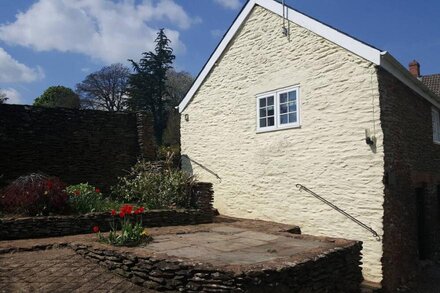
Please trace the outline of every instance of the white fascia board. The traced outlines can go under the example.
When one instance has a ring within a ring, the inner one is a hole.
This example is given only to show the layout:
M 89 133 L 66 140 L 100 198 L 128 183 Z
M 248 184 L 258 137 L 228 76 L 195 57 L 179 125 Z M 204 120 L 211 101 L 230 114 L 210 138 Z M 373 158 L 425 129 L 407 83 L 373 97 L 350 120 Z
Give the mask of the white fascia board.
M 311 31 L 324 38 L 344 48 L 377 65 L 380 65 L 380 55 L 381 51 L 357 40 L 335 29 L 290 8 L 286 8 L 286 15 L 287 19 L 296 24 Z M 283 5 L 277 1 L 271 0 L 256 0 L 255 3 L 283 17 Z
M 390 54 L 385 51 L 381 53 L 381 61 L 380 66 L 386 70 L 399 80 L 410 88 L 415 92 L 424 98 L 440 110 L 440 98 L 430 91 L 421 81 L 416 78 L 404 67 Z

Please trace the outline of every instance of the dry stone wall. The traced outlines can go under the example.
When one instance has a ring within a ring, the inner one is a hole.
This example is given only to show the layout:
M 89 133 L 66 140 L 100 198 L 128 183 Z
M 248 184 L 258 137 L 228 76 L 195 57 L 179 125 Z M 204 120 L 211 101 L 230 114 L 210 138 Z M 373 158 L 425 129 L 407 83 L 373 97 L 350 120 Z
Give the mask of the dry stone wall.
M 153 135 L 153 127 L 150 119 L 147 115 L 138 113 L 115 113 L 100 111 L 66 109 L 62 108 L 50 108 L 14 105 L 0 105 L 0 172 L 3 182 L 11 181 L 20 176 L 35 172 L 42 172 L 52 176 L 57 176 L 67 183 L 72 184 L 87 182 L 105 190 L 116 182 L 117 176 L 123 175 L 136 161 L 139 156 L 143 156 L 147 159 L 155 159 L 155 150 Z
M 164 256 L 138 257 L 132 254 L 126 253 L 79 244 L 70 245 L 76 252 L 91 260 L 128 279 L 134 283 L 154 290 L 172 292 L 247 292 L 252 293 L 275 292 L 280 293 L 303 292 L 359 292 L 362 276 L 360 266 L 360 257 L 361 244 L 357 242 L 345 247 L 338 247 L 316 257 L 278 269 L 250 270 L 242 272 L 235 272 L 195 262 Z
M 109 212 L 105 213 L 93 213 L 84 215 L 72 216 L 57 216 L 24 218 L 6 218 L 0 219 L 0 240 L 26 239 L 30 238 L 53 237 L 81 234 L 93 233 L 92 228 L 97 225 L 103 233 L 110 231 L 110 225 L 114 224 L 117 228 L 119 224 L 119 218 L 111 216 Z M 146 227 L 156 227 L 186 225 L 191 225 L 207 223 L 211 223 L 213 219 L 213 213 L 208 211 L 194 210 L 151 210 L 146 212 L 141 216 L 142 220 L 142 224 Z

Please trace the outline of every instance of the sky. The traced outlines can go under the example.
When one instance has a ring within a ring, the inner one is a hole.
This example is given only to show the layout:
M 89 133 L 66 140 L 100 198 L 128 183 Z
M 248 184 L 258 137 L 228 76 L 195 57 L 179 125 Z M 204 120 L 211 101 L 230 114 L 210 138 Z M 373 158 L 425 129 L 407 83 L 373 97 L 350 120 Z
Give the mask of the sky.
M 153 50 L 155 37 L 158 29 L 165 28 L 176 56 L 174 66 L 177 71 L 186 71 L 196 76 L 201 69 L 244 4 L 246 0 L 0 0 L 0 89 L 8 95 L 10 104 L 30 104 L 50 86 L 61 85 L 75 89 L 76 84 L 82 81 L 89 74 L 113 63 L 122 63 L 129 66 L 127 59 L 140 60 L 142 52 Z M 411 0 L 364 1 L 342 0 L 286 0 L 286 3 L 298 10 L 376 47 L 389 52 L 405 66 L 414 59 L 420 61 L 422 75 L 440 73 L 440 0 L 415 1 Z

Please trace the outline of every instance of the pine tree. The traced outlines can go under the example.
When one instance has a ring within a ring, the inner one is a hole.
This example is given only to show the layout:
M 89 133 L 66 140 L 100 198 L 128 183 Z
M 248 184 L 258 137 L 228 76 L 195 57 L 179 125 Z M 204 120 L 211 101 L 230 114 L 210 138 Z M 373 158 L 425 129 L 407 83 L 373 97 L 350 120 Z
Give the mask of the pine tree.
M 170 46 L 171 42 L 164 33 L 164 29 L 160 29 L 155 40 L 156 46 L 154 52 L 144 52 L 142 57 L 138 63 L 132 60 L 129 60 L 132 64 L 134 72 L 129 79 L 129 94 L 128 105 L 130 110 L 137 111 L 147 111 L 151 113 L 153 117 L 156 140 L 160 146 L 162 143 L 162 138 L 164 129 L 166 125 L 166 113 L 165 108 L 167 100 L 166 99 L 167 94 L 166 89 L 167 71 L 172 68 L 172 64 L 175 58 L 173 54 L 173 50 Z

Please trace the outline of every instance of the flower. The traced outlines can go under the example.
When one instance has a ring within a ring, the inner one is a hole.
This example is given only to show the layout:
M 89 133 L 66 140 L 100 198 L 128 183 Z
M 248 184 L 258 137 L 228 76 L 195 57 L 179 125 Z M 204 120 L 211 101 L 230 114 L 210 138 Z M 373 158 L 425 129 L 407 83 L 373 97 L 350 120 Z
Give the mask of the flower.
M 115 209 L 111 210 L 111 215 L 114 216 L 116 215 L 116 211 L 114 210 Z
M 142 212 L 143 214 L 144 208 L 142 206 L 140 207 L 137 209 L 136 209 L 134 213 L 137 215 L 141 214 Z
M 147 229 L 146 228 L 142 231 L 141 235 L 144 236 L 148 236 L 149 234 Z
M 94 226 L 92 229 L 94 233 L 98 233 L 100 231 L 99 226 Z
M 47 189 L 51 190 L 53 186 L 53 181 L 51 180 L 47 180 L 46 185 Z
M 124 218 L 125 217 L 125 213 L 121 211 L 119 214 L 120 218 Z
M 101 192 L 99 188 L 96 188 L 95 191 L 96 193 L 100 193 Z
M 129 214 L 133 213 L 133 206 L 128 204 L 126 204 L 122 206 L 120 210 L 120 212 L 125 214 Z
M 79 196 L 81 192 L 79 191 L 81 190 L 75 190 L 74 193 L 76 196 Z

